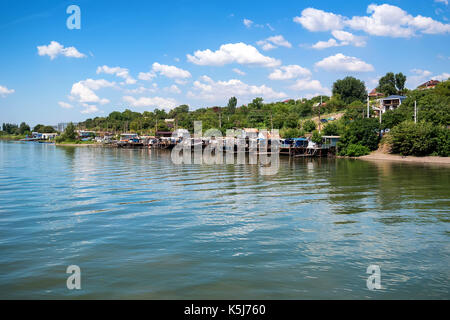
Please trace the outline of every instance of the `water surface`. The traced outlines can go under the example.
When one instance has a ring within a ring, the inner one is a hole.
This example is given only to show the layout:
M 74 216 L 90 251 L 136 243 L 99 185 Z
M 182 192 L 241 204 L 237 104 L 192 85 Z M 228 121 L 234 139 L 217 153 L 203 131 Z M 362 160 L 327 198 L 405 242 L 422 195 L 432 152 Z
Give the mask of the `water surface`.
M 337 159 L 310 160 L 282 158 L 278 175 L 262 176 L 255 165 L 173 165 L 168 152 L 163 151 L 60 147 L 32 143 L 0 142 L 0 298 L 32 298 L 45 299 L 64 298 L 213 299 L 418 299 L 426 298 L 449 299 L 450 281 L 450 167 Z M 82 290 L 72 292 L 66 288 L 66 268 L 70 265 L 79 265 L 82 273 Z M 370 291 L 366 286 L 368 265 L 380 265 L 382 290 Z

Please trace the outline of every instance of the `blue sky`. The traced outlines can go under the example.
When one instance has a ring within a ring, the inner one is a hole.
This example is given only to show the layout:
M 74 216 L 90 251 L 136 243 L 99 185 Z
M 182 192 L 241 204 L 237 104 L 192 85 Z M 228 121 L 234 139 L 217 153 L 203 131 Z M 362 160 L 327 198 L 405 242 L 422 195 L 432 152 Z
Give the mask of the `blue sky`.
M 208 106 L 225 106 L 229 97 L 237 95 L 239 104 L 245 104 L 259 95 L 269 102 L 329 93 L 335 80 L 350 75 L 365 81 L 369 90 L 375 87 L 379 77 L 390 71 L 405 73 L 408 77 L 407 87 L 413 88 L 430 79 L 442 79 L 450 77 L 450 8 L 447 0 L 394 0 L 383 2 L 353 0 L 279 1 L 215 1 L 181 1 L 38 1 L 0 0 L 0 122 L 20 122 L 54 124 L 106 115 L 113 111 L 128 108 L 141 112 L 158 108 L 167 109 L 187 102 L 192 109 Z M 81 29 L 68 29 L 66 8 L 74 3 L 81 9 Z

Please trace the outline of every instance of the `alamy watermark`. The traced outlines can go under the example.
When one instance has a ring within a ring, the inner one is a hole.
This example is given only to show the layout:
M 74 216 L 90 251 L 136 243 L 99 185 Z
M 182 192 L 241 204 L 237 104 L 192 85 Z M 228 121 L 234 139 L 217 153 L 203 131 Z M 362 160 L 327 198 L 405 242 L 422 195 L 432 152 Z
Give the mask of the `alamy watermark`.
M 67 18 L 66 25 L 69 30 L 77 29 L 81 29 L 81 10 L 79 6 L 75 5 L 71 5 L 67 7 L 66 12 L 66 13 L 71 15 Z
M 171 158 L 174 164 L 228 164 L 246 164 L 248 158 L 248 165 L 259 165 L 259 172 L 263 175 L 273 175 L 277 173 L 279 168 L 279 159 L 280 143 L 278 130 L 274 130 L 270 133 L 266 130 L 262 130 L 257 133 L 250 135 L 242 130 L 228 129 L 224 138 L 221 131 L 217 129 L 208 129 L 203 135 L 202 125 L 202 121 L 194 121 L 194 134 L 193 138 L 186 130 L 180 137 L 178 133 L 174 132 L 172 136 L 177 142 L 171 153 Z
M 79 266 L 75 265 L 72 265 L 67 267 L 66 273 L 71 274 L 68 278 L 66 282 L 66 285 L 69 290 L 81 290 L 81 270 Z
M 368 289 L 372 291 L 381 289 L 381 268 L 377 265 L 370 265 L 367 269 L 366 273 L 371 275 L 367 278 L 366 284 Z

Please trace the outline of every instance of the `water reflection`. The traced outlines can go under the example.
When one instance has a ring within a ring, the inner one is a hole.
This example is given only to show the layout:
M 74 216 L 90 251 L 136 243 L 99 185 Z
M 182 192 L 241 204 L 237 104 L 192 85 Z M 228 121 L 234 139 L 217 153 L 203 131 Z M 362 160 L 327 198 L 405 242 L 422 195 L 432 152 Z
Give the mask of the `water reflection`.
M 287 298 L 449 298 L 449 230 L 449 167 L 421 166 L 339 159 L 297 159 L 281 158 L 278 175 L 263 176 L 257 165 L 173 165 L 168 152 L 155 150 L 129 150 L 94 148 L 47 147 L 31 144 L 0 143 L 0 281 L 2 298 L 188 298 L 192 299 L 217 298 Z M 65 289 L 65 265 L 78 264 L 85 273 L 86 289 L 72 294 Z M 365 288 L 366 267 L 371 264 L 381 265 L 384 290 L 372 293 Z

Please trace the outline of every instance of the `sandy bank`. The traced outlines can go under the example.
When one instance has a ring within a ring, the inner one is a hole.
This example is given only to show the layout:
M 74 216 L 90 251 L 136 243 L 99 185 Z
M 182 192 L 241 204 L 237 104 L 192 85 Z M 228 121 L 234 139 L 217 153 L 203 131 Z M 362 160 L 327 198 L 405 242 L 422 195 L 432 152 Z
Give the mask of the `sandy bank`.
M 362 160 L 379 161 L 393 161 L 409 163 L 433 164 L 450 165 L 450 157 L 438 157 L 434 156 L 420 157 L 409 156 L 405 157 L 399 155 L 395 155 L 382 153 L 377 150 L 369 155 L 358 158 Z

